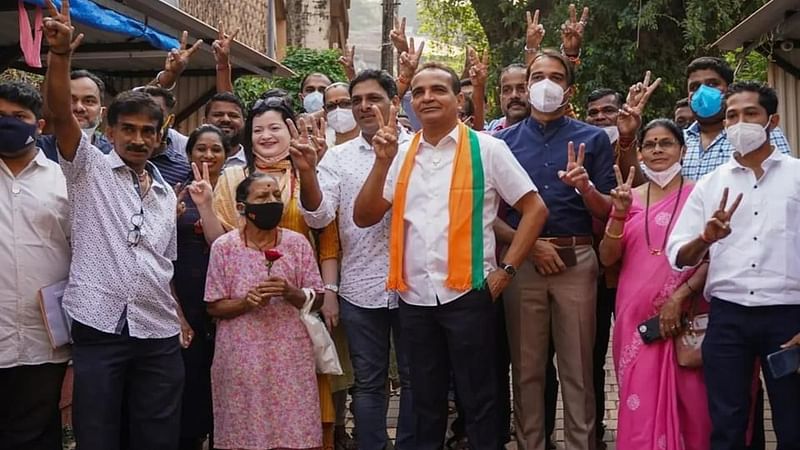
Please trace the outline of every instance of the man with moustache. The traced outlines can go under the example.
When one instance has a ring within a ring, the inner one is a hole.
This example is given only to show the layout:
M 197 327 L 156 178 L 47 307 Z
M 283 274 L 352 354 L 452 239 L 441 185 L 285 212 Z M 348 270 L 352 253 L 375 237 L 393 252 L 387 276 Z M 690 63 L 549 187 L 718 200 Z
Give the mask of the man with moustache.
M 244 106 L 240 99 L 234 94 L 230 92 L 221 92 L 216 94 L 209 100 L 204 109 L 204 123 L 215 125 L 221 129 L 231 144 L 231 153 L 227 157 L 223 169 L 230 167 L 246 167 L 247 161 L 242 143 L 242 131 L 244 127 L 245 119 Z
M 399 449 L 414 449 L 413 434 L 415 420 L 412 410 L 412 394 L 407 356 L 400 332 L 397 294 L 386 290 L 389 256 L 389 215 L 367 228 L 359 228 L 353 220 L 356 199 L 377 157 L 371 142 L 382 125 L 373 109 L 377 107 L 389 117 L 390 107 L 399 107 L 396 82 L 386 71 L 364 70 L 350 82 L 350 110 L 361 131 L 360 136 L 330 149 L 321 160 L 317 162 L 317 149 L 308 141 L 295 138 L 292 142 L 292 158 L 300 173 L 301 204 L 304 217 L 310 228 L 322 229 L 338 218 L 342 255 L 340 285 L 325 288 L 339 293 L 340 316 L 346 332 L 355 378 L 353 393 L 353 406 L 357 432 L 358 449 L 383 450 L 389 441 L 386 430 L 387 387 L 390 353 L 390 336 L 394 337 L 401 384 L 400 409 L 395 447 Z M 398 128 L 398 141 L 405 144 L 411 137 Z
M 172 262 L 177 257 L 175 216 L 176 202 L 175 194 L 149 159 L 160 143 L 163 112 L 150 96 L 140 92 L 123 92 L 109 105 L 107 134 L 115 150 L 104 157 L 91 143 L 72 114 L 69 92 L 70 55 L 82 38 L 73 39 L 68 0 L 63 0 L 61 13 L 48 1 L 49 16 L 43 23 L 49 50 L 46 98 L 52 117 L 59 153 L 59 162 L 66 178 L 71 210 L 73 256 L 68 284 L 64 293 L 63 306 L 72 323 L 74 379 L 73 423 L 78 447 L 85 450 L 119 450 L 121 430 L 126 425 L 130 428 L 129 449 L 173 450 L 178 444 L 181 393 L 184 377 L 180 347 L 191 342 L 191 330 L 182 337 L 177 303 L 171 292 Z M 128 421 L 122 423 L 122 405 L 126 405 Z
M 530 107 L 527 99 L 528 93 L 527 89 L 526 68 L 524 65 L 515 63 L 505 67 L 501 72 L 500 77 L 500 106 L 504 116 L 490 122 L 487 128 L 487 132 L 495 133 L 505 128 L 507 128 L 523 120 L 530 114 Z
M 72 100 L 72 113 L 77 119 L 82 129 L 91 139 L 92 144 L 106 154 L 112 151 L 113 147 L 103 134 L 97 130 L 103 118 L 106 109 L 103 105 L 105 90 L 105 84 L 97 75 L 85 70 L 75 70 L 70 73 L 70 89 Z M 37 141 L 37 146 L 41 148 L 48 159 L 58 162 L 58 152 L 54 135 L 40 135 Z

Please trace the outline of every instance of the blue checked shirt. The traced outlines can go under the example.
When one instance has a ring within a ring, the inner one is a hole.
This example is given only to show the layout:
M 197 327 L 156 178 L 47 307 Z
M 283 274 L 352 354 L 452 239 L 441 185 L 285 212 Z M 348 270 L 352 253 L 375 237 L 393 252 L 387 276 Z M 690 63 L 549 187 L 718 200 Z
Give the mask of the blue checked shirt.
M 685 143 L 687 148 L 683 163 L 682 174 L 689 179 L 696 180 L 713 171 L 718 167 L 730 161 L 734 148 L 732 144 L 727 140 L 725 129 L 716 137 L 705 151 L 701 148 L 701 139 L 699 123 L 695 122 L 684 131 Z M 774 128 L 769 134 L 771 143 L 780 153 L 790 155 L 791 151 L 787 139 L 779 128 Z

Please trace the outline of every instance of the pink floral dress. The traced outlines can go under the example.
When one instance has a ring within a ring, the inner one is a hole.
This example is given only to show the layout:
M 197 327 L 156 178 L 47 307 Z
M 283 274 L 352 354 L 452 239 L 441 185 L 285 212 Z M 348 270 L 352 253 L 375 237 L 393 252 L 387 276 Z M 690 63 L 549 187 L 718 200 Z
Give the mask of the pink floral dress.
M 296 308 L 281 298 L 272 298 L 269 304 L 234 318 L 220 320 L 217 327 L 216 348 L 211 372 L 215 447 L 223 449 L 306 449 L 322 447 L 322 436 L 319 399 L 311 340 Z M 250 289 L 268 277 L 264 254 L 245 246 L 238 229 L 219 237 L 212 246 L 206 282 L 205 301 L 212 302 L 223 299 L 244 298 Z M 291 285 L 322 290 L 322 281 L 313 251 L 306 237 L 292 231 L 281 228 L 278 249 L 283 255 L 271 268 L 271 275 L 285 278 Z

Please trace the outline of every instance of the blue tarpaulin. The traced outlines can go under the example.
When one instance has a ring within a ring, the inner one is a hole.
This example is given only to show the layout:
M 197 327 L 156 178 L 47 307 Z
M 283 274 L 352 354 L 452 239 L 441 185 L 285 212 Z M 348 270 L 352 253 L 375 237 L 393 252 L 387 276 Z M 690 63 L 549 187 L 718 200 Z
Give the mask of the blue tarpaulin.
M 89 0 L 70 0 L 70 12 L 73 22 L 82 24 L 99 30 L 116 33 L 134 38 L 141 38 L 157 48 L 166 51 L 179 47 L 179 41 L 173 37 L 163 33 L 140 21 L 110 9 L 101 6 Z M 25 3 L 45 7 L 45 0 L 24 0 Z M 52 0 L 53 4 L 60 9 L 61 0 Z

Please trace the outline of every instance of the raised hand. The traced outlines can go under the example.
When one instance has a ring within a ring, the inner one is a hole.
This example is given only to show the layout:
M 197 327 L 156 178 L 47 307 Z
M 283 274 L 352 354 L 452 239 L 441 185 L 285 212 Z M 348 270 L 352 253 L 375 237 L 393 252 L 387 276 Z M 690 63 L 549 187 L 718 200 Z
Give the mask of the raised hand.
M 565 23 L 561 26 L 562 43 L 564 54 L 571 57 L 578 56 L 582 45 L 583 35 L 589 16 L 589 8 L 584 6 L 580 20 L 577 20 L 577 14 L 575 4 L 569 4 L 569 17 Z
M 381 126 L 372 139 L 372 145 L 377 158 L 392 161 L 396 155 L 398 150 L 398 143 L 397 138 L 398 134 L 397 127 L 397 108 L 393 105 L 391 105 L 388 119 L 385 120 L 380 110 L 376 105 L 372 105 L 372 110 Z
M 300 117 L 296 125 L 291 119 L 287 119 L 286 122 L 291 136 L 290 145 L 290 156 L 296 168 L 301 172 L 315 171 L 318 161 L 318 153 L 317 140 L 312 137 L 314 133 L 315 122 L 312 118 Z
M 355 44 L 348 49 L 346 45 L 341 55 L 337 61 L 342 65 L 348 80 L 353 80 L 356 76 L 356 72 L 354 64 L 355 58 Z
M 230 48 L 233 41 L 234 41 L 240 30 L 236 29 L 231 35 L 225 33 L 221 21 L 218 25 L 218 39 L 212 43 L 212 48 L 217 66 L 218 65 L 225 66 L 230 64 Z
M 590 181 L 588 173 L 583 165 L 585 158 L 585 144 L 580 143 L 577 158 L 574 147 L 574 144 L 571 140 L 568 144 L 568 162 L 565 170 L 559 171 L 558 175 L 561 180 L 568 185 L 576 188 L 579 192 L 583 193 L 589 189 L 590 185 Z
M 394 26 L 390 33 L 390 39 L 393 45 L 399 54 L 409 51 L 409 45 L 406 36 L 405 31 L 406 23 L 406 19 L 404 16 L 400 22 L 396 16 L 394 19 Z
M 213 188 L 210 181 L 209 171 L 207 162 L 202 163 L 202 173 L 195 162 L 192 162 L 191 166 L 194 174 L 194 179 L 190 185 L 186 188 L 194 203 L 199 207 L 207 205 L 211 203 L 213 198 Z
M 539 22 L 540 16 L 540 10 L 536 9 L 532 18 L 530 11 L 526 11 L 526 20 L 527 24 L 526 31 L 526 50 L 531 51 L 536 50 L 537 52 L 540 48 L 545 35 L 545 27 Z
M 190 47 L 188 44 L 188 32 L 183 30 L 180 41 L 180 47 L 176 49 L 172 49 L 168 54 L 165 63 L 164 70 L 176 75 L 181 74 L 186 68 L 191 57 L 199 48 L 203 41 L 199 39 Z
M 489 58 L 487 50 L 485 48 L 480 59 L 477 52 L 474 48 L 468 47 L 467 52 L 470 63 L 469 76 L 471 82 L 473 86 L 485 86 L 488 78 L 488 72 Z
M 655 90 L 661 84 L 661 79 L 660 77 L 651 82 L 652 75 L 650 70 L 645 73 L 643 81 L 633 84 L 629 89 L 626 102 L 629 106 L 637 108 L 644 108 Z
M 398 71 L 399 77 L 403 78 L 407 81 L 410 82 L 417 70 L 420 60 L 421 55 L 424 49 L 425 43 L 423 40 L 417 49 L 415 46 L 414 37 L 409 38 L 409 49 L 400 54 L 399 61 L 399 67 Z
M 59 55 L 67 55 L 72 53 L 80 44 L 84 36 L 82 33 L 73 39 L 74 27 L 71 23 L 69 0 L 62 0 L 61 11 L 55 8 L 51 0 L 45 0 L 45 4 L 48 10 L 50 16 L 43 19 L 43 24 L 44 34 L 47 41 L 50 52 Z
M 739 206 L 743 196 L 741 192 L 735 199 L 730 209 L 726 209 L 729 193 L 729 189 L 725 187 L 719 206 L 707 223 L 701 237 L 707 243 L 713 243 L 725 238 L 731 233 L 730 222 L 732 216 Z
M 626 215 L 629 210 L 632 203 L 632 192 L 631 190 L 635 175 L 635 167 L 631 166 L 629 172 L 628 176 L 626 181 L 623 181 L 622 175 L 619 166 L 614 165 L 614 170 L 618 186 L 610 191 L 610 195 L 613 207 L 616 212 L 621 215 Z

